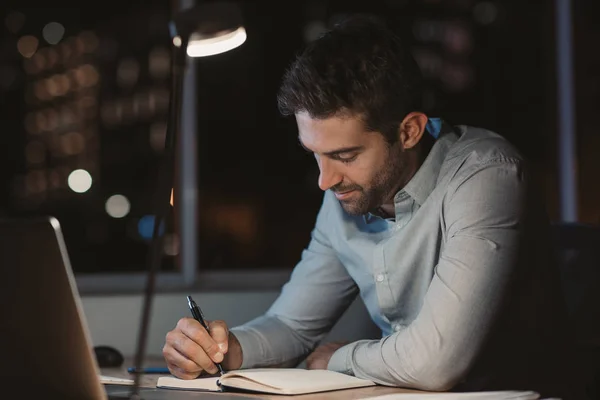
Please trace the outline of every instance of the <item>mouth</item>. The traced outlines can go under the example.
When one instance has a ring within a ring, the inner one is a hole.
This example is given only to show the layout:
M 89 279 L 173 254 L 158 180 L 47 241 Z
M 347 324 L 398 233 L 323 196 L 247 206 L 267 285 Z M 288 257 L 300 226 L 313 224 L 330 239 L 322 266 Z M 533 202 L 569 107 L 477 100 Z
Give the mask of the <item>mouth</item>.
M 350 197 L 356 190 L 349 190 L 351 191 L 341 192 L 336 192 L 334 193 L 337 199 L 340 200 L 344 200 Z

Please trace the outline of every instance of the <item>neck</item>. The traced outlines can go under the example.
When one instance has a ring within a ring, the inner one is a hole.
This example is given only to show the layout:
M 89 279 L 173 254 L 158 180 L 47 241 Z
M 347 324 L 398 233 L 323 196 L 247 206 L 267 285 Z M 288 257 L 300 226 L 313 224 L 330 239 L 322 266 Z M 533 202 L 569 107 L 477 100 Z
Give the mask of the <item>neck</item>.
M 397 193 L 411 180 L 422 165 L 432 148 L 435 140 L 432 136 L 425 132 L 419 143 L 413 150 L 406 153 L 407 161 L 405 167 L 405 174 L 398 184 L 398 185 L 386 202 L 379 207 L 378 210 L 384 217 L 395 217 L 395 205 L 394 200 Z

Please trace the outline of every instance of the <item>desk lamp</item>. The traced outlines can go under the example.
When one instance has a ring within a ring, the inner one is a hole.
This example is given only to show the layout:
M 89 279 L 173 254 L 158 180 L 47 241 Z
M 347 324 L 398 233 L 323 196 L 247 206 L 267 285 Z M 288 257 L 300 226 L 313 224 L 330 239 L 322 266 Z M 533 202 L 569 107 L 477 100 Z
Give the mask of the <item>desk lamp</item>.
M 243 44 L 246 39 L 246 32 L 242 24 L 242 15 L 237 3 L 224 1 L 213 1 L 202 3 L 190 8 L 179 11 L 169 23 L 169 30 L 172 41 L 172 55 L 171 86 L 168 121 L 163 155 L 161 161 L 154 200 L 155 217 L 148 261 L 148 275 L 146 285 L 137 346 L 134 363 L 135 370 L 134 382 L 129 399 L 140 399 L 139 390 L 148 333 L 150 316 L 154 290 L 156 273 L 161 263 L 163 239 L 161 229 L 169 209 L 174 170 L 176 137 L 179 133 L 183 80 L 187 57 L 201 57 L 214 55 L 226 52 Z M 183 161 L 182 165 L 192 165 Z

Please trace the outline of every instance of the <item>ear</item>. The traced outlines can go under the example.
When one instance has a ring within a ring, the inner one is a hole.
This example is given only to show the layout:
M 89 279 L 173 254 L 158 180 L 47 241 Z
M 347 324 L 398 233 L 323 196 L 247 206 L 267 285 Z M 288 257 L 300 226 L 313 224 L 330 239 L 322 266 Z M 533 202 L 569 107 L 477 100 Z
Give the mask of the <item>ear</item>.
M 424 113 L 418 112 L 410 112 L 404 119 L 400 125 L 400 140 L 404 149 L 410 149 L 417 145 L 422 137 L 425 131 L 428 118 Z

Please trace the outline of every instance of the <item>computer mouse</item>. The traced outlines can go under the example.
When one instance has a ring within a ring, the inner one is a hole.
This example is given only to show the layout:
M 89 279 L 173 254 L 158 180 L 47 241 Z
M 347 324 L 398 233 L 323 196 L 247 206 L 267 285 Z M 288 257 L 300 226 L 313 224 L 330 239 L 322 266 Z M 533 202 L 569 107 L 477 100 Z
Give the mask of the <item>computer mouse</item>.
M 115 348 L 110 346 L 104 345 L 94 346 L 94 351 L 98 365 L 101 368 L 119 367 L 124 363 L 124 358 L 122 354 Z

